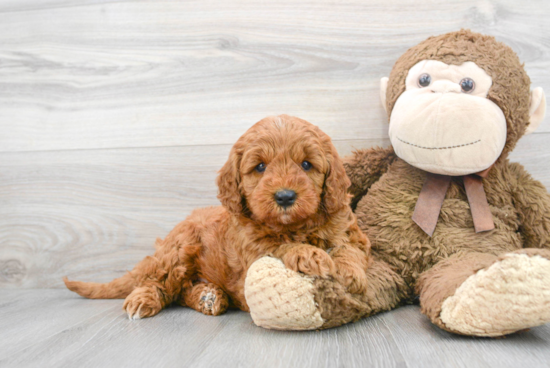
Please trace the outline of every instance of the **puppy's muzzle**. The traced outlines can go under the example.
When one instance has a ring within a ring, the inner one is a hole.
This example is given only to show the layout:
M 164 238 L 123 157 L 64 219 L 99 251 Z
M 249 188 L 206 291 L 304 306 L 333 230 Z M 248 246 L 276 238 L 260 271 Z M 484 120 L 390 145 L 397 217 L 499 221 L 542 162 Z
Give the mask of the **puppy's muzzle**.
M 275 193 L 274 198 L 277 204 L 282 207 L 285 208 L 289 207 L 293 205 L 297 197 L 296 192 L 291 190 L 284 189 L 279 191 Z

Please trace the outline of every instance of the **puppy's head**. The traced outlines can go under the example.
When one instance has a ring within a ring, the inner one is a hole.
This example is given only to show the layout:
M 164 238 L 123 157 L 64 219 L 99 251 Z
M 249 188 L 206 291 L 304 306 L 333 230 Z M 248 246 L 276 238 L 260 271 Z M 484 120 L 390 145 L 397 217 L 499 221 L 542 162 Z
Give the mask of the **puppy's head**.
M 285 115 L 276 117 L 268 117 L 255 124 L 242 136 L 232 148 L 229 159 L 220 171 L 218 176 L 219 198 L 224 206 L 232 213 L 249 217 L 256 221 L 271 225 L 288 225 L 300 223 L 319 214 L 332 214 L 350 203 L 346 190 L 350 185 L 341 160 L 329 137 L 315 126 L 303 120 Z

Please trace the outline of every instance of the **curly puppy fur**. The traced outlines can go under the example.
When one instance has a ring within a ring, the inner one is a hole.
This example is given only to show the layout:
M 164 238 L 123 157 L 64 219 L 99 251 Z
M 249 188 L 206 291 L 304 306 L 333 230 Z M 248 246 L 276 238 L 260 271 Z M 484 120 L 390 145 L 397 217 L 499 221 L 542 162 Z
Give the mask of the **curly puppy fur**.
M 315 126 L 298 118 L 283 115 L 263 119 L 252 127 L 236 142 L 218 176 L 219 198 L 223 206 L 198 209 L 172 230 L 164 240 L 157 239 L 155 254 L 144 259 L 129 273 L 106 284 L 64 281 L 69 289 L 87 298 L 126 298 L 124 308 L 132 319 L 154 316 L 173 301 L 210 315 L 222 314 L 230 304 L 248 312 L 248 308 L 244 295 L 244 284 L 247 271 L 251 264 L 262 256 L 272 255 L 281 259 L 288 268 L 309 275 L 336 279 L 352 293 L 363 293 L 367 288 L 366 275 L 370 246 L 368 239 L 358 228 L 356 218 L 350 208 L 350 197 L 347 193 L 350 182 L 346 175 L 342 162 L 328 136 Z M 274 197 L 279 190 L 293 190 L 296 194 L 295 203 L 286 207 L 280 207 Z M 265 171 L 257 170 L 259 163 L 265 164 Z M 304 161 L 311 163 L 311 168 L 301 166 Z

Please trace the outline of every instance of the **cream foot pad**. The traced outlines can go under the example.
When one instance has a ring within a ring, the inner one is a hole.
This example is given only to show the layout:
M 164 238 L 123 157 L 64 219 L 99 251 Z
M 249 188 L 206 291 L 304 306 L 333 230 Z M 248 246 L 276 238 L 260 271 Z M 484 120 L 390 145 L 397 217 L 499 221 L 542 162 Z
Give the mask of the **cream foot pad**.
M 448 328 L 464 334 L 482 336 L 498 336 L 550 322 L 550 261 L 540 256 L 530 256 L 523 254 L 509 254 L 504 259 L 469 277 L 456 291 L 454 295 L 446 299 L 443 303 L 440 316 L 442 321 Z
M 316 329 L 322 326 L 324 322 L 316 305 L 313 292 L 313 278 L 302 275 L 294 271 L 285 268 L 284 264 L 278 259 L 270 257 L 263 257 L 257 261 L 249 268 L 245 284 L 245 295 L 253 321 L 258 326 L 270 329 L 287 330 L 309 330 Z

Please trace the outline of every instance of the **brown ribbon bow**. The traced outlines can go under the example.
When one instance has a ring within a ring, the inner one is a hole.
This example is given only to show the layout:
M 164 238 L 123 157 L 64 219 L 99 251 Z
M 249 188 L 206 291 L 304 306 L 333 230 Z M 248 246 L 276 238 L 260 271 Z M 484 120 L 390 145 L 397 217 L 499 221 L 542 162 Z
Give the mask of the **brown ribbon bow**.
M 427 234 L 431 237 L 435 229 L 444 199 L 452 178 L 451 176 L 427 173 L 426 178 L 418 198 L 412 218 L 415 223 Z M 486 177 L 490 168 L 479 173 L 463 176 L 464 185 L 472 215 L 476 233 L 487 231 L 494 229 L 494 224 L 483 186 L 482 178 Z

